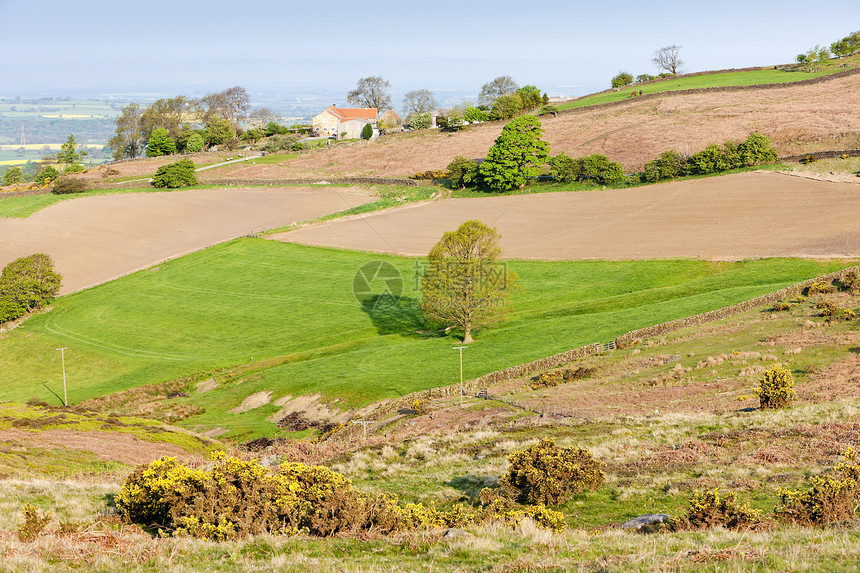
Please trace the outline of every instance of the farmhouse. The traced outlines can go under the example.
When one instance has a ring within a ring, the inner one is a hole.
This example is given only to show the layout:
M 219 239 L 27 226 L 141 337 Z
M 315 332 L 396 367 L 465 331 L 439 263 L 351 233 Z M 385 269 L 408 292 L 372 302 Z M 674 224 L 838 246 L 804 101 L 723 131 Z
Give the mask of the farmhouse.
M 332 136 L 339 137 L 339 134 L 345 131 L 348 132 L 347 139 L 349 135 L 357 125 L 359 134 L 365 124 L 370 123 L 375 125 L 377 120 L 377 108 L 337 108 L 334 104 L 313 118 L 313 131 L 321 136 Z

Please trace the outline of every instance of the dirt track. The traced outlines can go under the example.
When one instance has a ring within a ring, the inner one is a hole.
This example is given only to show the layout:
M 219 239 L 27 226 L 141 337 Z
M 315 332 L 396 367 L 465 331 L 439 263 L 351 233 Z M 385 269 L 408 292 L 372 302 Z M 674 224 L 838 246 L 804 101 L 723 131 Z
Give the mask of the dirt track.
M 424 256 L 444 232 L 469 219 L 479 219 L 499 229 L 506 258 L 559 259 L 627 259 L 695 257 L 711 260 L 733 260 L 752 257 L 794 256 L 803 257 L 860 257 L 860 184 L 822 182 L 774 173 L 747 173 L 736 175 L 662 184 L 643 188 L 572 193 L 553 193 L 473 199 L 451 199 L 400 211 L 376 213 L 357 219 L 333 222 L 273 236 L 279 240 L 316 245 Z
M 65 201 L 38 212 L 26 219 L 0 218 L 0 268 L 16 258 L 38 252 L 46 252 L 54 258 L 57 271 L 63 275 L 63 294 L 86 288 L 147 267 L 164 260 L 239 236 L 317 217 L 371 201 L 373 197 L 356 190 L 288 189 L 232 189 L 198 190 L 164 193 L 138 193 L 95 196 Z

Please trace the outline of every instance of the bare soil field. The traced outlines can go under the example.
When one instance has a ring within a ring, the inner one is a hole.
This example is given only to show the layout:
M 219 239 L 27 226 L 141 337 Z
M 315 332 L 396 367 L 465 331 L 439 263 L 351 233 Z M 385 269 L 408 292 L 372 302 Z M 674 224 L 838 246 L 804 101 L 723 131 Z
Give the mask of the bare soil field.
M 669 95 L 660 99 L 632 100 L 628 104 L 615 107 L 580 110 L 542 118 L 546 139 L 551 145 L 553 155 L 564 152 L 572 156 L 600 153 L 620 162 L 629 170 L 636 170 L 665 150 L 694 153 L 711 143 L 744 139 L 752 132 L 760 132 L 771 137 L 780 155 L 787 155 L 825 149 L 860 148 L 860 74 L 817 84 L 735 92 Z M 458 154 L 473 159 L 483 159 L 504 124 L 497 122 L 473 127 L 460 133 L 419 132 L 398 134 L 369 143 L 360 142 L 352 146 L 317 150 L 279 164 L 230 166 L 205 172 L 205 177 L 266 178 L 360 176 L 402 177 L 421 171 L 443 168 Z
M 556 260 L 583 259 L 633 259 L 695 257 L 711 260 L 737 260 L 742 258 L 785 256 L 837 258 L 860 256 L 860 220 L 857 209 L 860 185 L 817 181 L 770 172 L 758 172 L 662 184 L 641 188 L 571 193 L 553 193 L 440 201 L 394 212 L 380 212 L 349 220 L 335 221 L 276 235 L 272 238 L 289 242 L 419 256 L 424 256 L 443 234 L 469 219 L 478 219 L 499 229 L 505 257 Z
M 0 268 L 16 258 L 38 252 L 46 252 L 54 258 L 57 271 L 63 275 L 62 295 L 93 286 L 150 266 L 164 260 L 194 251 L 235 237 L 317 217 L 373 201 L 374 197 L 359 189 L 253 189 L 232 188 L 228 189 L 182 191 L 167 193 L 134 193 L 94 196 L 61 202 L 23 219 L 0 218 Z

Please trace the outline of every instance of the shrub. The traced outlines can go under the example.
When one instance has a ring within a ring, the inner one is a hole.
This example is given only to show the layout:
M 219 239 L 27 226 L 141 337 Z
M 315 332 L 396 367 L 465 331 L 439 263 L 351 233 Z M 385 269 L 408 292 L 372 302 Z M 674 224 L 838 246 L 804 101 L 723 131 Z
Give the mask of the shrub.
M 153 187 L 160 188 L 176 188 L 194 185 L 198 183 L 195 173 L 195 164 L 189 159 L 183 159 L 179 161 L 159 167 L 151 183 Z
M 730 493 L 721 499 L 718 488 L 714 490 L 694 493 L 689 500 L 690 507 L 684 515 L 670 519 L 668 525 L 669 529 L 674 531 L 690 529 L 699 530 L 720 527 L 736 530 L 748 529 L 760 522 L 761 510 L 750 509 L 749 504 L 737 505 L 735 493 Z
M 373 134 L 373 129 L 372 125 L 369 123 L 364 126 L 364 127 L 361 132 L 361 138 L 365 140 L 369 140 L 372 138 Z
M 50 522 L 50 515 L 41 513 L 36 507 L 30 504 L 25 504 L 22 508 L 23 523 L 18 526 L 17 533 L 18 539 L 25 543 L 34 541 Z
M 271 137 L 266 143 L 262 150 L 268 153 L 274 153 L 281 150 L 291 149 L 294 144 L 298 143 L 299 138 L 294 135 L 290 134 L 288 135 Z
M 650 182 L 654 182 L 666 179 L 671 179 L 682 175 L 685 167 L 685 159 L 676 151 L 670 150 L 662 153 L 658 158 L 646 163 L 644 170 L 644 180 Z
M 855 450 L 850 449 L 843 454 L 844 460 L 834 469 L 842 475 L 841 479 L 830 476 L 813 476 L 809 480 L 813 487 L 805 492 L 779 488 L 778 492 L 782 505 L 776 508 L 775 514 L 783 520 L 802 525 L 818 525 L 845 520 L 857 520 L 856 509 L 858 501 L 858 481 L 860 481 L 860 465 L 858 465 Z
M 52 166 L 49 165 L 44 167 L 43 169 L 39 171 L 35 178 L 35 182 L 40 185 L 45 185 L 56 179 L 59 175 L 58 170 Z
M 492 119 L 497 120 L 509 119 L 513 117 L 524 107 L 523 99 L 519 93 L 513 93 L 500 96 L 496 99 L 489 114 Z
M 52 193 L 57 194 L 69 194 L 84 192 L 88 187 L 84 179 L 74 177 L 60 176 L 54 182 L 52 190 Z
M 739 160 L 741 165 L 750 166 L 766 163 L 774 162 L 778 158 L 778 154 L 772 144 L 770 138 L 764 135 L 756 133 L 751 133 L 745 141 L 738 145 L 737 150 Z
M 541 107 L 537 114 L 539 116 L 547 115 L 551 114 L 557 117 L 558 111 L 558 107 L 553 104 L 546 104 Z
M 687 162 L 687 167 L 691 173 L 701 175 L 714 173 L 730 169 L 734 166 L 734 160 L 732 152 L 716 144 L 711 144 L 701 151 L 693 155 Z
M 790 371 L 784 368 L 780 365 L 775 365 L 765 372 L 759 382 L 759 387 L 753 391 L 759 397 L 761 409 L 773 409 L 786 407 L 795 396 L 793 378 Z
M 849 291 L 851 292 L 860 290 L 860 278 L 855 271 L 849 271 L 843 275 L 840 281 L 840 286 L 842 290 Z
M 7 169 L 3 175 L 2 184 L 5 185 L 13 185 L 19 183 L 23 181 L 23 175 L 21 167 L 17 166 L 12 166 Z
M 472 106 L 468 106 L 465 110 L 463 115 L 463 119 L 467 122 L 471 123 L 480 122 L 484 122 L 489 121 L 490 117 L 488 113 L 482 109 Z
M 823 301 L 816 304 L 817 309 L 821 310 L 821 316 L 825 317 L 829 317 L 837 315 L 842 309 L 833 303 L 828 301 Z
M 205 145 L 205 139 L 200 133 L 196 132 L 189 137 L 185 146 L 185 150 L 189 152 L 194 153 L 201 151 Z
M 26 307 L 25 307 L 16 301 L 6 297 L 0 294 L 0 324 L 18 319 L 26 313 Z
M 827 294 L 834 293 L 836 290 L 834 286 L 830 283 L 823 281 L 818 281 L 811 284 L 806 290 L 806 294 L 809 296 L 817 294 Z
M 438 170 L 429 170 L 422 172 L 418 172 L 414 174 L 409 176 L 410 179 L 417 180 L 426 180 L 447 179 L 452 175 L 446 170 L 436 169 Z
M 500 479 L 500 485 L 507 494 L 534 504 L 555 505 L 562 503 L 576 494 L 586 490 L 596 490 L 603 482 L 605 475 L 600 469 L 604 465 L 593 458 L 590 452 L 581 448 L 565 448 L 556 446 L 554 440 L 550 439 L 540 442 L 522 451 L 513 453 L 508 457 L 509 465 L 508 473 Z
M 74 163 L 66 166 L 64 170 L 65 175 L 66 174 L 84 173 L 87 170 L 80 164 Z
M 428 414 L 430 410 L 428 402 L 425 400 L 415 399 L 411 405 L 411 409 L 415 414 L 419 415 L 423 415 Z
M 467 187 L 476 185 L 478 182 L 478 166 L 476 162 L 461 156 L 456 156 L 446 168 L 449 174 L 450 180 L 453 187 L 460 189 Z
M 580 179 L 589 179 L 594 182 L 600 184 L 607 185 L 621 183 L 624 179 L 624 172 L 620 163 L 609 161 L 608 157 L 598 154 L 593 154 L 580 159 L 581 164 L 580 173 Z
M 576 159 L 569 157 L 563 152 L 549 160 L 550 174 L 557 182 L 567 183 L 575 181 L 579 178 L 580 166 Z
M 781 301 L 773 304 L 772 311 L 787 311 L 794 307 L 794 305 L 786 302 Z
M 637 75 L 635 79 L 636 83 L 640 83 L 653 80 L 657 77 L 649 74 L 639 74 L 641 75 Z
M 410 120 L 409 123 L 409 128 L 413 130 L 424 129 L 429 128 L 432 124 L 432 119 L 429 113 L 422 113 L 414 115 Z
M 611 79 L 611 88 L 620 88 L 626 86 L 634 82 L 633 76 L 627 72 L 620 72 Z
M 564 378 L 562 372 L 558 370 L 546 371 L 533 378 L 529 384 L 532 389 L 537 389 L 557 386 L 564 381 Z

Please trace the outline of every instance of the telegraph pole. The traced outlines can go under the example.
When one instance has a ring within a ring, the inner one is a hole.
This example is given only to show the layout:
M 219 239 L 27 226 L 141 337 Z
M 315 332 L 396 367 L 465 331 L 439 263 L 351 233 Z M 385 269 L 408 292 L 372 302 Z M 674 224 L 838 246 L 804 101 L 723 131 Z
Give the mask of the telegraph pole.
M 64 398 L 64 406 L 68 406 L 67 391 L 66 378 L 66 374 L 64 356 L 64 351 L 69 348 L 67 347 L 55 349 L 61 352 L 62 366 L 63 376 Z
M 460 406 L 463 407 L 463 397 L 464 393 L 463 388 L 463 350 L 468 348 L 468 346 L 461 346 L 452 348 L 459 351 L 460 378 Z

